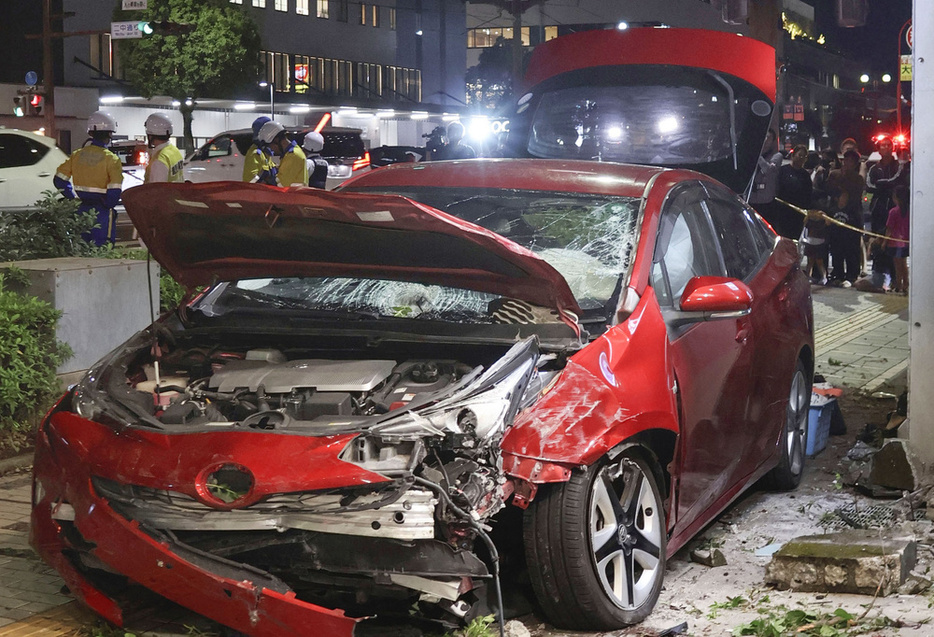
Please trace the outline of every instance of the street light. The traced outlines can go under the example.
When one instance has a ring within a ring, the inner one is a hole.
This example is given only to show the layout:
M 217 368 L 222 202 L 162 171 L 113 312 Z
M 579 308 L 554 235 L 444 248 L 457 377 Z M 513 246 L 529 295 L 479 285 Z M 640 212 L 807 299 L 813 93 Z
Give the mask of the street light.
M 883 74 L 881 78 L 883 83 L 887 83 L 891 82 L 892 77 L 890 74 L 886 73 L 884 74 Z
M 264 88 L 268 86 L 269 87 L 270 103 L 270 119 L 274 120 L 275 117 L 274 112 L 274 85 L 270 82 L 263 81 L 259 83 L 260 87 Z
M 859 78 L 861 83 L 865 84 L 869 82 L 870 81 L 870 77 L 869 75 L 864 73 Z

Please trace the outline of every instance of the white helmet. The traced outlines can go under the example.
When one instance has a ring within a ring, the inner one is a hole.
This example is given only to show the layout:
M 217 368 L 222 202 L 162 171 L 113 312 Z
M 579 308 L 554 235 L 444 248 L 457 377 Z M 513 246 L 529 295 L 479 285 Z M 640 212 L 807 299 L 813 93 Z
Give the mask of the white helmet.
M 87 129 L 88 133 L 96 131 L 107 132 L 114 132 L 117 127 L 117 122 L 113 116 L 103 111 L 96 111 L 89 116 Z
M 323 136 L 317 132 L 313 131 L 307 133 L 304 138 L 302 146 L 306 150 L 313 152 L 317 152 L 323 149 L 324 143 Z
M 270 121 L 263 125 L 259 132 L 258 139 L 263 143 L 267 144 L 272 143 L 275 138 L 284 130 L 284 126 L 278 122 L 274 121 Z
M 165 115 L 161 113 L 153 113 L 147 117 L 145 124 L 145 130 L 148 135 L 152 135 L 158 137 L 168 137 L 172 135 L 173 131 L 173 126 L 171 120 Z

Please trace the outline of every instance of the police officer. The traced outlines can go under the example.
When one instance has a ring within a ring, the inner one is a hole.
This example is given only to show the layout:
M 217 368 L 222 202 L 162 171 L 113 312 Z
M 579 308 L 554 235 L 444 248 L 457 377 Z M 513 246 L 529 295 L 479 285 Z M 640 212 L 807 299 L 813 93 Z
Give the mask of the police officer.
M 282 124 L 271 120 L 262 126 L 259 136 L 259 142 L 267 145 L 280 159 L 277 175 L 278 183 L 281 187 L 302 186 L 308 186 L 308 169 L 306 163 L 306 158 L 301 148 L 293 141 L 289 139 Z
M 245 157 L 242 181 L 250 183 L 263 183 L 271 185 L 277 185 L 276 177 L 277 169 L 270 151 L 258 139 L 259 133 L 263 126 L 271 121 L 269 117 L 262 116 L 255 119 L 252 125 L 253 135 L 253 144 L 247 152 Z
M 145 120 L 145 128 L 148 139 L 148 145 L 151 150 L 150 159 L 144 174 L 144 183 L 164 182 L 179 183 L 184 182 L 183 171 L 183 157 L 178 148 L 169 141 L 173 131 L 173 126 L 168 117 L 160 113 L 153 113 Z
M 306 160 L 309 177 L 309 181 L 308 185 L 315 188 L 325 189 L 328 172 L 328 162 L 320 156 L 320 152 L 323 148 L 324 144 L 323 136 L 319 133 L 313 131 L 306 134 L 302 146 L 307 151 Z
M 90 139 L 83 147 L 75 151 L 58 169 L 53 181 L 55 186 L 60 189 L 65 197 L 72 199 L 77 196 L 80 200 L 79 215 L 93 210 L 97 217 L 97 227 L 82 235 L 84 239 L 99 246 L 115 241 L 116 212 L 114 208 L 120 201 L 123 179 L 122 164 L 117 155 L 106 149 L 118 124 L 111 115 L 102 111 L 97 111 L 88 118 L 88 132 Z

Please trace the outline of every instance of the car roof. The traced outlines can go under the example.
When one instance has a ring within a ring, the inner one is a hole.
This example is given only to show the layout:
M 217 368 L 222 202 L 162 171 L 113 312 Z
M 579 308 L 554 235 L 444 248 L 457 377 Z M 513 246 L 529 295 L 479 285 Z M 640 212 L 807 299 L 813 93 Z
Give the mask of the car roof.
M 55 141 L 48 137 L 31 131 L 0 126 L 0 133 L 11 133 L 27 137 L 50 147 L 57 148 Z
M 481 159 L 469 160 L 395 164 L 366 173 L 344 184 L 341 189 L 348 190 L 408 186 L 472 187 L 574 192 L 615 196 L 642 197 L 648 184 L 655 176 L 673 170 L 660 167 L 579 160 L 519 159 Z M 677 171 L 691 174 L 699 178 L 703 178 L 692 171 Z

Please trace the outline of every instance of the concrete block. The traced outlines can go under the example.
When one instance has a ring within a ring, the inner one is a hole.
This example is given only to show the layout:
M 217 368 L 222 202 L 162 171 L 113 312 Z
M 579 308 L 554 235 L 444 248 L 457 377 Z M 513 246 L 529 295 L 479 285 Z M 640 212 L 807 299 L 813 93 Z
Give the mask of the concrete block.
M 891 439 L 873 456 L 870 477 L 871 482 L 881 486 L 909 491 L 914 491 L 923 476 L 923 464 L 912 451 L 908 441 L 900 439 Z
M 60 374 L 87 369 L 103 356 L 152 322 L 147 281 L 147 261 L 77 258 L 57 258 L 14 262 L 9 264 L 25 271 L 31 283 L 24 289 L 9 288 L 44 300 L 63 313 L 58 326 L 58 338 L 72 348 L 75 355 L 56 370 Z M 154 308 L 157 315 L 159 310 L 159 265 L 152 261 L 150 281 Z
M 766 570 L 766 582 L 783 589 L 817 592 L 852 593 L 874 595 L 878 589 L 880 595 L 885 596 L 897 590 L 907 579 L 916 562 L 916 543 L 910 538 L 882 535 L 877 531 L 854 530 L 822 535 L 804 536 L 787 543 L 773 557 Z

